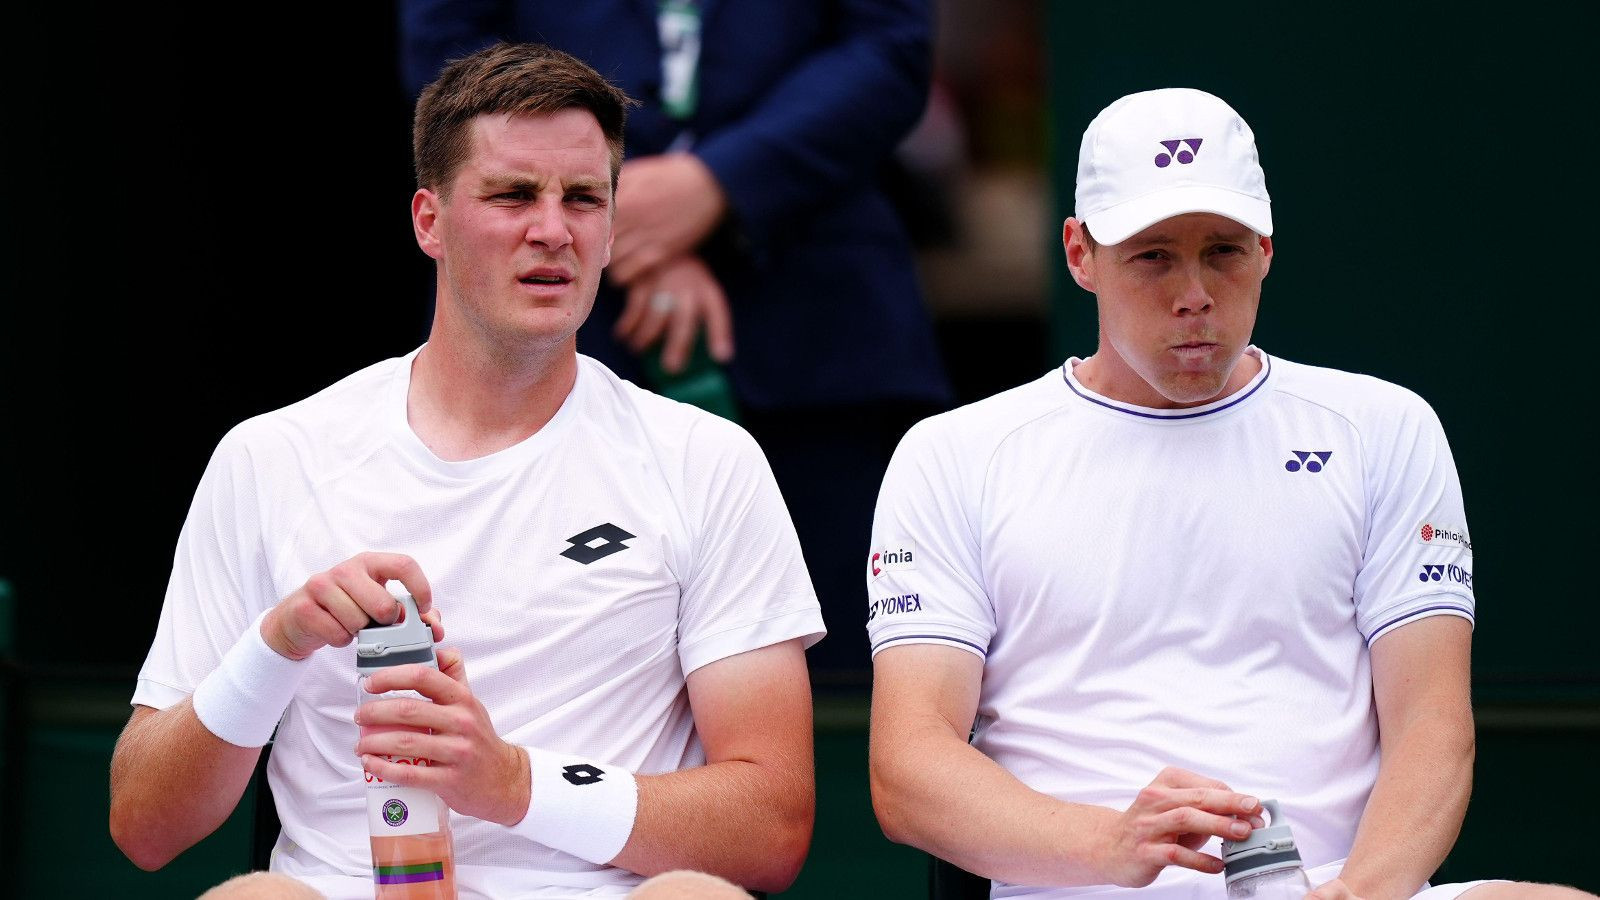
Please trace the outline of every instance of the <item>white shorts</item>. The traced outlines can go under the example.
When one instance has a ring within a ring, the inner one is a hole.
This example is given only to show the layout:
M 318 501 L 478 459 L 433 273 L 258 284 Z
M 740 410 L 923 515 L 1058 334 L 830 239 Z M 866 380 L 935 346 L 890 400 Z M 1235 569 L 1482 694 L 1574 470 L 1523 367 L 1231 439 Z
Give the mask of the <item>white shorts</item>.
M 1471 888 L 1496 881 L 1496 879 L 1474 881 L 1426 886 L 1419 892 L 1413 896 L 1412 900 L 1452 900 Z M 1339 876 L 1346 860 L 1341 860 L 1335 863 L 1316 867 L 1307 871 L 1308 880 L 1314 888 Z
M 1501 881 L 1496 879 L 1490 879 L 1456 883 L 1444 884 L 1427 887 L 1414 896 L 1413 900 L 1452 900 L 1469 889 L 1481 885 Z

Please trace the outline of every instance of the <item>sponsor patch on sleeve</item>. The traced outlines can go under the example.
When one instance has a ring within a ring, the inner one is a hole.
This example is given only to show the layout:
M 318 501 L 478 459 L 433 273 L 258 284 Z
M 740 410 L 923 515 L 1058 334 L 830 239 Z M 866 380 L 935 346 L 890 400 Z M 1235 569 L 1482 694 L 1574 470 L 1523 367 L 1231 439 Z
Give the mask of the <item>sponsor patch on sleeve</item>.
M 888 616 L 912 612 L 919 612 L 923 609 L 919 593 L 912 593 L 893 597 L 872 598 L 869 602 L 867 622 L 871 624 L 879 615 Z
M 1462 566 L 1451 564 L 1423 564 L 1418 579 L 1425 584 L 1433 582 L 1455 583 L 1463 586 L 1470 592 L 1473 588 L 1472 571 Z
M 1472 552 L 1472 544 L 1465 528 L 1436 522 L 1424 521 L 1416 529 L 1418 543 L 1428 546 L 1449 547 L 1457 547 Z
M 874 579 L 887 571 L 911 570 L 916 568 L 914 543 L 907 541 L 889 542 L 869 552 L 869 576 Z

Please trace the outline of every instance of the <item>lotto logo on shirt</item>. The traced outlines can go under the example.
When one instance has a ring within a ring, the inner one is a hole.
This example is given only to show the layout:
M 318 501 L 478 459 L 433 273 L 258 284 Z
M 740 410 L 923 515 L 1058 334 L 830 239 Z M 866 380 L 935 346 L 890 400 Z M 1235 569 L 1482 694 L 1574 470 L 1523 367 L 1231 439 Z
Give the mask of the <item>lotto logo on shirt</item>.
M 1472 548 L 1471 542 L 1464 528 L 1432 522 L 1424 521 L 1417 528 L 1418 542 L 1430 546 L 1448 546 L 1459 547 L 1471 552 Z
M 911 542 L 899 542 L 895 544 L 886 545 L 884 549 L 874 550 L 869 557 L 869 577 L 876 578 L 884 572 L 915 569 L 915 548 Z
M 869 624 L 879 615 L 891 615 L 900 613 L 921 611 L 922 607 L 919 594 L 914 593 L 900 596 L 870 600 L 867 620 Z

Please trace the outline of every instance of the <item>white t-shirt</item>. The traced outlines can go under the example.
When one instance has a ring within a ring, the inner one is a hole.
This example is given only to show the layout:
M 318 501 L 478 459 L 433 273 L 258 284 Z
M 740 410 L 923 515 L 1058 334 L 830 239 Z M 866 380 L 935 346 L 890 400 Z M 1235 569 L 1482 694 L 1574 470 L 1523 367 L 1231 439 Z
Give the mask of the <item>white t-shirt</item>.
M 738 425 L 624 383 L 595 361 L 580 356 L 575 386 L 549 424 L 519 444 L 474 461 L 442 462 L 413 434 L 404 415 L 413 354 L 369 367 L 299 403 L 240 424 L 222 440 L 202 480 L 181 534 L 163 612 L 132 702 L 163 709 L 189 695 L 256 616 L 321 572 L 363 550 L 404 552 L 419 561 L 444 619 L 445 645 L 461 648 L 472 688 L 506 741 L 608 761 L 640 774 L 665 773 L 705 762 L 686 697 L 685 674 L 716 660 L 794 638 L 813 644 L 825 631 L 790 519 L 762 453 Z M 356 662 L 352 646 L 319 649 L 278 730 L 268 772 L 283 827 L 272 867 L 305 879 L 332 897 L 372 897 L 363 779 L 355 747 Z M 519 837 L 500 825 L 452 815 L 461 896 L 582 896 L 594 890 L 621 892 L 643 879 L 621 869 L 597 866 Z
M 868 630 L 874 653 L 907 643 L 944 643 L 985 659 L 974 745 L 1032 788 L 1061 799 L 1124 809 L 1164 766 L 1173 765 L 1223 780 L 1236 790 L 1279 800 L 1309 869 L 1345 858 L 1378 768 L 1378 745 L 1368 646 L 1390 630 L 1433 614 L 1473 618 L 1471 548 L 1454 464 L 1437 418 L 1416 394 L 1373 378 L 1271 359 L 1252 347 L 1262 370 L 1244 389 L 1210 405 L 1174 411 L 1142 408 L 1100 397 L 1075 380 L 1072 360 L 1039 380 L 916 425 L 896 451 L 879 498 L 868 565 Z M 1177 896 L 1222 895 L 1221 880 L 1169 867 L 1153 886 Z M 996 883 L 995 897 L 1066 897 L 1109 890 L 1105 887 L 1048 890 Z

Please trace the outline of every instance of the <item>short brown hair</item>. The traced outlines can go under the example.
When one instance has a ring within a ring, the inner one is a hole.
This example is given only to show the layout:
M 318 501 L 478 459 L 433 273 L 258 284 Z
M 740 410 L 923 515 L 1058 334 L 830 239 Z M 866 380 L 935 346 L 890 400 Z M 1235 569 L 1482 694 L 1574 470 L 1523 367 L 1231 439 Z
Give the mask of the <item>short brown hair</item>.
M 438 77 L 422 91 L 416 106 L 413 127 L 413 151 L 418 186 L 446 196 L 451 182 L 470 152 L 470 125 L 477 116 L 489 114 L 548 114 L 571 108 L 582 108 L 595 115 L 610 150 L 612 186 L 615 191 L 623 153 L 623 138 L 627 108 L 637 103 L 576 57 L 537 43 L 499 43 L 447 64 Z

